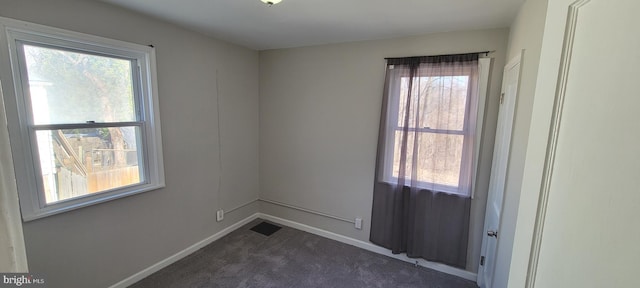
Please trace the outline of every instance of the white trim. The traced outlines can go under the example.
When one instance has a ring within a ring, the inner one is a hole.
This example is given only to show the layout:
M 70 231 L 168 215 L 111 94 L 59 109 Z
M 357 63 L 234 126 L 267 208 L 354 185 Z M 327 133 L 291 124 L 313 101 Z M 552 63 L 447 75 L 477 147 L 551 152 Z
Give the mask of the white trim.
M 414 264 L 448 274 L 476 282 L 477 274 L 472 272 L 452 267 L 444 264 L 436 263 L 420 259 L 410 258 L 403 254 L 392 254 L 390 250 L 370 243 L 345 236 L 307 225 L 293 221 L 262 213 L 257 213 L 259 218 L 300 230 L 350 245 L 379 254 Z
M 221 238 L 256 219 L 259 218 L 260 213 L 256 213 L 252 215 L 202 240 L 152 265 L 108 287 L 111 288 L 124 288 L 129 286 L 172 264 Z

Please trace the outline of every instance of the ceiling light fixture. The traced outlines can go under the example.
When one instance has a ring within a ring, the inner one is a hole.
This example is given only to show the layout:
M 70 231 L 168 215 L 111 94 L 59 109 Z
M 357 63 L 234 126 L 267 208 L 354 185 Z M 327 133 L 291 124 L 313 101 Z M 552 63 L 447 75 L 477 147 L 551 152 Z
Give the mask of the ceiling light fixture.
M 261 0 L 261 1 L 269 6 L 271 6 L 278 3 L 282 1 L 283 0 Z

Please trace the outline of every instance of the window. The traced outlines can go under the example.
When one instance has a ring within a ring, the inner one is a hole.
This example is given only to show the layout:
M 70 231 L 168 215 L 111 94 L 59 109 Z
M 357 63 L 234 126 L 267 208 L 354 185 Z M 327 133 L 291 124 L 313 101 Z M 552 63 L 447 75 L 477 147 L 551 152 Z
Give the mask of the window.
M 388 89 L 387 125 L 383 177 L 388 183 L 397 183 L 400 173 L 407 180 L 405 186 L 414 186 L 430 190 L 470 196 L 473 184 L 479 144 L 476 136 L 481 128 L 482 112 L 478 107 L 484 107 L 484 93 L 487 86 L 489 59 L 481 59 L 475 68 L 438 66 L 434 68 L 428 65 L 412 73 L 408 67 L 390 65 L 387 77 Z
M 101 202 L 163 187 L 164 181 L 159 120 L 155 82 L 155 57 L 153 48 L 145 46 L 81 34 L 3 18 L 0 21 L 6 36 L 9 59 L 3 59 L 2 63 L 11 63 L 10 73 L 13 85 L 13 89 L 5 89 L 5 97 L 11 143 L 23 217 L 25 221 Z
M 463 158 L 463 147 L 465 140 L 465 126 L 468 107 L 467 95 L 469 80 L 469 75 L 458 75 L 456 76 L 442 76 L 420 77 L 414 80 L 419 85 L 413 86 L 414 92 L 420 99 L 416 99 L 421 105 L 414 110 L 405 113 L 408 91 L 409 77 L 402 77 L 398 111 L 395 115 L 397 119 L 393 160 L 393 176 L 398 178 L 400 157 L 399 144 L 406 117 L 410 118 L 407 122 L 410 130 L 416 132 L 408 135 L 409 138 L 415 137 L 419 140 L 409 139 L 408 143 L 409 158 L 413 157 L 413 145 L 417 142 L 418 161 L 416 171 L 406 170 L 410 173 L 415 172 L 417 181 L 424 183 L 430 183 L 439 186 L 441 190 L 458 186 Z M 419 113 L 423 117 L 418 117 Z

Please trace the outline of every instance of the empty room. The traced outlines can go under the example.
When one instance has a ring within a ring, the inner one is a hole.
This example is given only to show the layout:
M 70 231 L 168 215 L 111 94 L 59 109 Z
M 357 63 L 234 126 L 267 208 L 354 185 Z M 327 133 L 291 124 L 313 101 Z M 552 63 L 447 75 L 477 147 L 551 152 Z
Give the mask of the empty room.
M 435 287 L 528 288 L 639 287 L 640 228 L 635 220 L 640 209 L 640 98 L 635 87 L 640 77 L 640 43 L 638 36 L 640 0 L 399 0 L 395 1 L 275 0 L 0 0 L 0 287 Z

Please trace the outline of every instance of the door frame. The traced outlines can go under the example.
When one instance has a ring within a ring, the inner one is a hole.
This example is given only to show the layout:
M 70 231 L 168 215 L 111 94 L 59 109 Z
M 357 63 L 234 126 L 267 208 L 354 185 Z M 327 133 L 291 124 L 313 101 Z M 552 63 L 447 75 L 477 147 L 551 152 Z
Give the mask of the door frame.
M 524 57 L 524 49 L 521 53 L 514 57 L 504 66 L 500 102 L 500 110 L 503 114 L 504 109 L 508 109 L 509 113 L 512 116 L 507 119 L 499 119 L 502 121 L 497 123 L 497 127 L 504 126 L 509 124 L 510 128 L 508 134 L 504 134 L 502 139 L 496 139 L 496 141 L 504 141 L 503 146 L 506 147 L 506 166 L 504 172 L 505 183 L 506 179 L 510 160 L 511 146 L 515 116 L 522 72 L 522 60 Z M 513 67 L 519 65 L 516 83 L 516 90 L 513 101 L 509 102 L 511 104 L 502 106 L 502 95 L 505 93 L 507 72 L 515 68 Z M 481 254 L 481 260 L 486 251 L 487 239 L 487 230 L 486 219 L 483 228 Z M 485 279 L 483 273 L 484 266 L 482 261 L 478 268 L 477 279 L 476 283 L 481 287 L 487 283 L 484 283 Z M 491 191 L 489 189 L 487 197 L 487 205 L 485 209 L 485 220 L 489 211 L 489 202 Z M 497 254 L 497 253 L 501 238 L 497 237 L 496 242 L 497 240 L 494 258 Z M 502 221 L 502 214 L 498 221 L 498 231 L 501 231 Z M 504 207 L 504 191 L 502 195 L 503 201 L 501 202 L 500 215 Z M 491 279 L 493 279 L 495 272 L 496 262 L 494 262 L 493 271 L 489 271 L 492 275 Z M 492 173 L 494 173 L 493 168 L 494 163 L 492 163 Z M 495 149 L 493 158 L 495 159 Z M 508 137 L 504 137 L 504 135 L 509 135 Z M 494 142 L 494 147 L 497 145 Z M 491 183 L 489 187 L 491 189 Z

